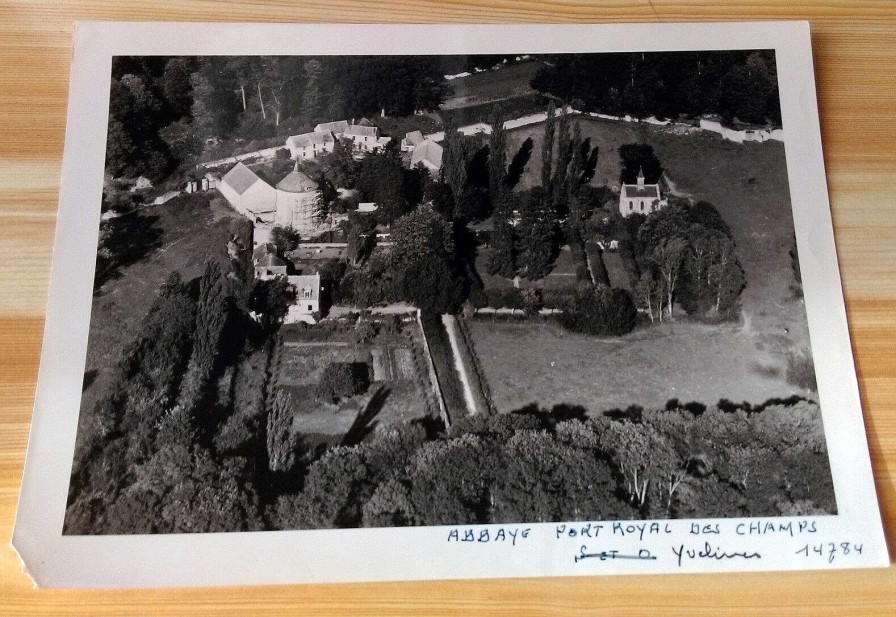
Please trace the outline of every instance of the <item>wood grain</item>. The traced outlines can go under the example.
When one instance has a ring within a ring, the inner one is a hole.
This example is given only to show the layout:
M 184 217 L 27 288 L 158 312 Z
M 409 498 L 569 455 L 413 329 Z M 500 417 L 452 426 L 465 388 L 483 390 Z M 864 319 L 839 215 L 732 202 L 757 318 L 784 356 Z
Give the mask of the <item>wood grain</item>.
M 812 25 L 823 136 L 837 242 L 876 478 L 891 547 L 896 540 L 896 345 L 896 55 L 896 9 L 891 2 L 798 0 L 789 2 L 701 1 L 586 2 L 518 0 L 437 2 L 424 0 L 223 2 L 174 0 L 147 2 L 67 0 L 52 3 L 0 0 L 0 311 L 0 538 L 10 538 L 26 445 L 39 356 L 52 247 L 63 139 L 72 28 L 76 19 L 350 22 L 572 22 L 808 19 Z M 148 591 L 34 591 L 11 548 L 0 549 L 0 614 L 35 615 L 333 615 L 564 614 L 729 615 L 890 615 L 896 611 L 896 568 L 868 571 L 773 574 L 549 579 Z

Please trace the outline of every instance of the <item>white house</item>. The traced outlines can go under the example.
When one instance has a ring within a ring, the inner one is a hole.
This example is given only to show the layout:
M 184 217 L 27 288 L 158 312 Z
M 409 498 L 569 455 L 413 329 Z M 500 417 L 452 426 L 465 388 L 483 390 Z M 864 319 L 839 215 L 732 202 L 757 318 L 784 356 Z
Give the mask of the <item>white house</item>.
M 295 169 L 282 179 L 275 187 L 276 199 L 276 208 L 275 221 L 277 225 L 293 228 L 300 232 L 310 232 L 315 226 L 314 218 L 319 204 L 318 184 L 305 174 Z
M 284 319 L 284 323 L 294 323 L 299 322 L 314 323 L 313 314 L 320 311 L 320 299 L 322 288 L 320 275 L 317 273 L 312 275 L 293 275 L 287 276 L 287 282 L 295 289 L 296 295 L 295 303 L 289 307 L 288 312 Z
M 234 209 L 253 221 L 269 221 L 273 219 L 276 209 L 276 190 L 263 180 L 256 174 L 242 163 L 237 163 L 220 181 L 217 187 Z
M 378 127 L 371 125 L 354 124 L 348 125 L 341 137 L 352 140 L 355 150 L 363 152 L 371 152 L 385 146 L 390 140 L 390 138 L 380 136 Z
M 637 213 L 647 215 L 668 205 L 667 200 L 662 199 L 659 184 L 645 184 L 643 172 L 639 170 L 636 184 L 623 184 L 620 191 L 619 206 L 620 214 L 624 217 Z
M 437 175 L 442 165 L 443 147 L 434 141 L 427 139 L 417 145 L 412 152 L 410 164 L 411 168 L 415 167 L 420 164 L 427 168 L 432 175 Z
M 326 152 L 332 152 L 335 144 L 335 138 L 332 132 L 328 131 L 316 131 L 314 132 L 291 136 L 286 139 L 286 146 L 289 150 L 292 158 L 304 160 L 311 159 Z

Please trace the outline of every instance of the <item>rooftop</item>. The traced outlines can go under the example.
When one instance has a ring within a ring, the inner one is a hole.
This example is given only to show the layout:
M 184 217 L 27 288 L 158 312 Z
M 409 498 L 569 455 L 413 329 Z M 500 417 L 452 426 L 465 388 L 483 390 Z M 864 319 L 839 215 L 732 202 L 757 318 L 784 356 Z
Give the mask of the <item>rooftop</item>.
M 297 193 L 304 193 L 318 190 L 318 184 L 304 173 L 297 170 L 293 170 L 277 183 L 275 188 L 284 192 Z
M 234 190 L 238 195 L 242 195 L 256 182 L 260 180 L 259 176 L 239 161 L 222 179 L 222 183 L 226 184 Z
M 659 199 L 660 195 L 659 184 L 646 184 L 640 187 L 636 184 L 623 184 L 621 188 L 621 197 L 624 198 L 634 197 L 643 198 L 652 198 Z
M 345 134 L 370 137 L 377 137 L 378 131 L 377 127 L 373 126 L 349 125 L 345 131 Z
M 255 267 L 264 267 L 268 268 L 275 267 L 287 267 L 287 262 L 274 254 L 267 253 L 255 262 Z
M 318 273 L 313 275 L 292 275 L 287 277 L 287 282 L 296 289 L 298 300 L 314 300 L 319 298 L 320 292 L 320 277 Z
M 414 148 L 411 158 L 411 167 L 415 166 L 419 163 L 428 163 L 435 168 L 441 168 L 442 162 L 443 150 L 442 146 L 431 140 L 425 140 Z
M 417 130 L 406 133 L 405 142 L 411 146 L 415 146 L 424 141 L 424 138 L 421 131 Z
M 306 147 L 334 142 L 335 141 L 332 133 L 328 131 L 313 132 L 291 136 L 287 140 L 287 145 L 292 145 L 295 147 Z
M 344 133 L 350 124 L 345 120 L 340 120 L 338 121 L 332 121 L 319 124 L 314 127 L 314 132 L 331 132 L 335 134 Z

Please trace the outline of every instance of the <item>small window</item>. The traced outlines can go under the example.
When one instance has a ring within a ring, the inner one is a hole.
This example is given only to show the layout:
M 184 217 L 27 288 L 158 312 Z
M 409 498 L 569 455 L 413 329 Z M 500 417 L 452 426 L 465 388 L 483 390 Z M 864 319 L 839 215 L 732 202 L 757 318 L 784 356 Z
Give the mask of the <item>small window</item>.
M 312 305 L 310 305 L 309 303 L 307 311 L 308 310 L 309 311 L 313 311 L 313 309 Z
M 640 203 L 640 209 L 643 213 L 644 209 L 644 203 L 642 200 Z
M 630 211 L 633 210 L 633 201 L 630 200 L 629 203 Z

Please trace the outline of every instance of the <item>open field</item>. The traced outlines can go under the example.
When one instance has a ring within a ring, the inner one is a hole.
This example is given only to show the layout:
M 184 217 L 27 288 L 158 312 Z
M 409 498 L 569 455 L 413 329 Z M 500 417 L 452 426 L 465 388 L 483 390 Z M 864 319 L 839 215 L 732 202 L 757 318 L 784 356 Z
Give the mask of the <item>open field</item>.
M 137 335 L 141 323 L 156 295 L 157 290 L 171 272 L 176 271 L 187 281 L 201 275 L 207 261 L 216 260 L 226 265 L 228 259 L 226 248 L 229 226 L 233 218 L 242 219 L 234 211 L 209 208 L 205 200 L 192 195 L 188 198 L 175 198 L 159 206 L 147 207 L 120 218 L 135 219 L 127 231 L 139 232 L 142 238 L 153 238 L 140 251 L 142 258 L 117 270 L 96 292 L 93 299 L 85 369 L 85 383 L 79 419 L 79 435 L 91 425 L 92 411 L 96 403 L 105 393 L 123 348 Z M 129 236 L 128 243 L 141 242 L 136 236 Z
M 483 103 L 536 93 L 529 84 L 531 80 L 544 65 L 540 61 L 531 60 L 505 65 L 501 69 L 488 71 L 450 80 L 449 84 L 454 90 L 452 97 L 448 99 L 441 105 L 441 109 L 451 109 L 477 105 Z
M 552 324 L 525 322 L 519 324 L 474 320 L 471 325 L 474 344 L 489 384 L 497 411 L 508 412 L 533 403 L 549 408 L 557 404 L 582 405 L 590 414 L 637 405 L 647 408 L 662 408 L 669 399 L 678 398 L 682 403 L 695 401 L 711 405 L 723 398 L 736 402 L 762 403 L 770 398 L 809 394 L 785 383 L 784 366 L 773 349 L 756 350 L 751 337 L 735 325 L 710 326 L 693 323 L 658 324 L 619 338 L 592 337 L 570 333 Z

